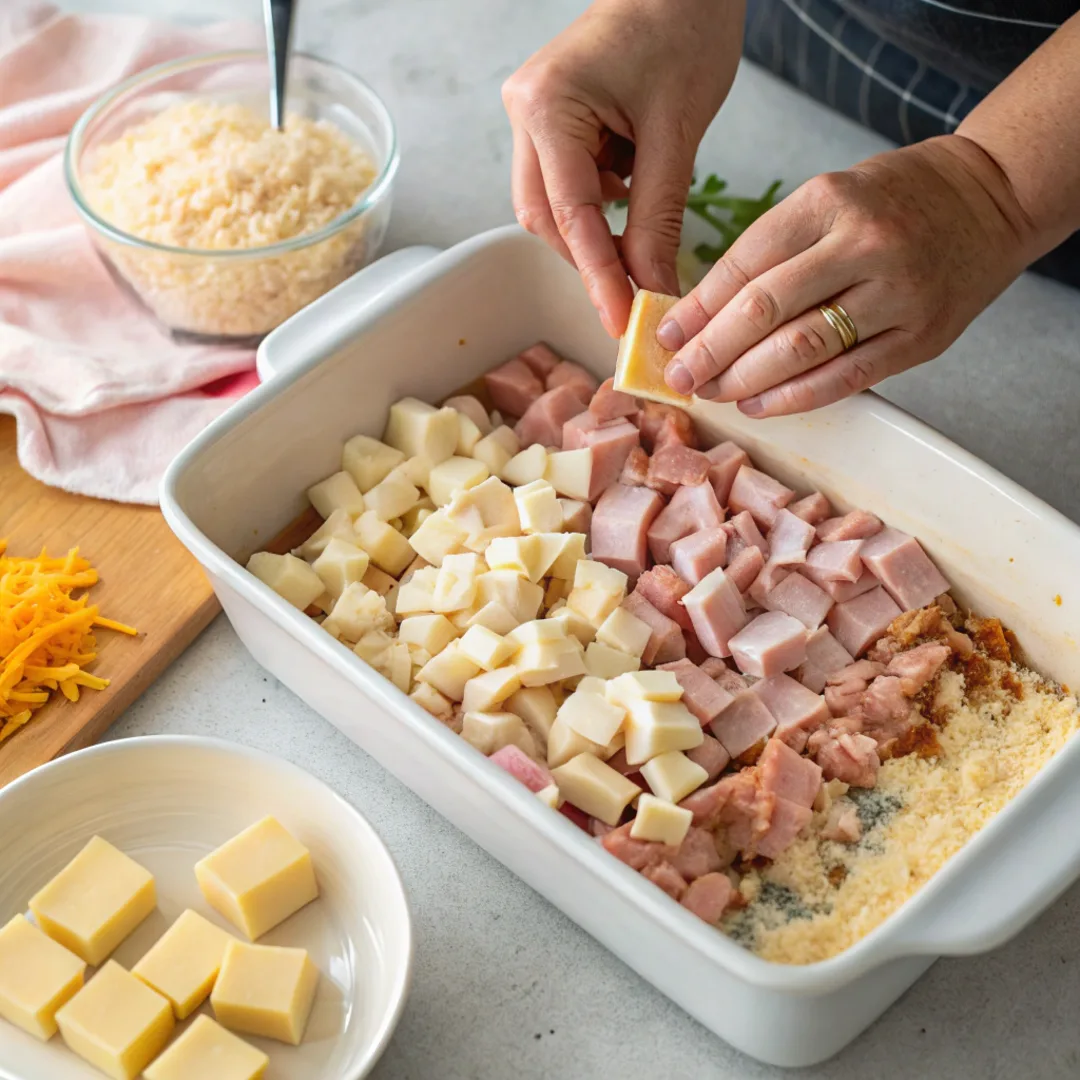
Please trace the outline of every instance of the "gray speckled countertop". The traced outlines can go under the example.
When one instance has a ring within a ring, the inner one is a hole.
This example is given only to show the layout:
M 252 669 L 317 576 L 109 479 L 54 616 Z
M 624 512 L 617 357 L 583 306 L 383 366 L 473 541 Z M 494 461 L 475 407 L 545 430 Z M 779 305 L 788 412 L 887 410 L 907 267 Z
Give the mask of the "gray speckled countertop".
M 414 989 L 397 1034 L 374 1074 L 380 1080 L 592 1080 L 744 1080 L 785 1075 L 735 1053 L 676 1008 L 451 826 L 256 666 L 220 618 L 113 729 L 112 737 L 170 732 L 220 735 L 288 757 L 328 783 L 369 817 L 397 858 L 412 898 L 418 946 Z M 384 95 L 400 127 L 403 157 L 389 247 L 421 242 L 446 245 L 512 218 L 508 187 L 510 137 L 499 103 L 498 86 L 516 65 L 585 6 L 568 0 L 302 0 L 298 44 L 357 69 Z M 872 1028 L 838 1057 L 820 1067 L 786 1075 L 849 1080 L 876 1078 L 1074 1078 L 1080 1075 L 1080 888 L 1074 888 L 1021 937 L 988 956 L 941 961 Z M 942 359 L 885 384 L 885 394 L 1080 521 L 1080 294 L 1027 275 L 1003 295 Z M 760 71 L 744 65 L 729 101 L 707 135 L 698 160 L 750 194 L 780 176 L 790 184 L 885 149 L 883 141 L 811 102 Z M 259 16 L 258 0 L 66 0 L 65 7 L 86 11 L 139 10 L 167 17 Z

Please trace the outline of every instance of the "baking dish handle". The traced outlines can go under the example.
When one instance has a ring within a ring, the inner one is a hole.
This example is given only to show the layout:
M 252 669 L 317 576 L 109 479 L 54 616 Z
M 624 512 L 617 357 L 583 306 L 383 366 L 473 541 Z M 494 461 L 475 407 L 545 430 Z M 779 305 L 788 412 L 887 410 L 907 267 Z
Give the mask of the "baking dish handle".
M 260 381 L 266 382 L 319 352 L 328 350 L 344 326 L 352 322 L 358 311 L 376 300 L 391 287 L 420 268 L 441 252 L 438 248 L 425 245 L 415 245 L 389 253 L 358 272 L 294 315 L 269 334 L 260 344 L 257 353 L 257 369 Z

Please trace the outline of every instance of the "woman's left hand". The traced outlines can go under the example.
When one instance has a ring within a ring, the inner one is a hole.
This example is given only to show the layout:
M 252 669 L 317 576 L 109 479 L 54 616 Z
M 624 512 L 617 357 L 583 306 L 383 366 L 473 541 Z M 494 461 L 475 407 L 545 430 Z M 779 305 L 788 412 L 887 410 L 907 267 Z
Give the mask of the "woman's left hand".
M 879 155 L 843 172 L 821 175 L 809 181 L 747 229 L 697 287 L 673 307 L 657 333 L 662 346 L 678 353 L 666 369 L 666 381 L 675 390 L 721 401 L 735 401 L 748 416 L 767 417 L 811 410 L 831 403 L 941 354 L 1037 254 L 1030 225 L 998 164 L 971 139 L 954 134 Z M 819 307 L 834 302 L 848 314 L 858 331 L 858 342 L 847 351 Z

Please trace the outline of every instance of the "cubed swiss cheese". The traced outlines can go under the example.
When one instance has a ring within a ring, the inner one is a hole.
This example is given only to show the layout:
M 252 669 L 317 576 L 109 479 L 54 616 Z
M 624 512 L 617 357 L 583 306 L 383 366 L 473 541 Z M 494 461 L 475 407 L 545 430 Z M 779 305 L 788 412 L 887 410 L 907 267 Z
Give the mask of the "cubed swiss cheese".
M 313 603 L 325 590 L 325 585 L 317 572 L 303 560 L 291 554 L 280 555 L 267 552 L 258 552 L 251 556 L 247 564 L 247 570 L 294 607 L 303 610 Z
M 664 349 L 656 339 L 656 332 L 663 317 L 678 301 L 678 297 L 639 290 L 634 299 L 627 328 L 621 340 L 616 365 L 614 389 L 641 398 L 685 408 L 692 404 L 692 399 L 669 388 L 664 379 L 664 372 L 674 354 Z
M 324 519 L 330 517 L 334 510 L 343 509 L 353 519 L 365 510 L 364 498 L 349 472 L 343 470 L 308 488 L 307 492 L 309 500 L 316 511 Z
M 552 769 L 552 774 L 562 796 L 580 810 L 613 827 L 617 825 L 626 806 L 641 793 L 641 788 L 598 758 L 587 752 L 579 754 L 564 764 Z

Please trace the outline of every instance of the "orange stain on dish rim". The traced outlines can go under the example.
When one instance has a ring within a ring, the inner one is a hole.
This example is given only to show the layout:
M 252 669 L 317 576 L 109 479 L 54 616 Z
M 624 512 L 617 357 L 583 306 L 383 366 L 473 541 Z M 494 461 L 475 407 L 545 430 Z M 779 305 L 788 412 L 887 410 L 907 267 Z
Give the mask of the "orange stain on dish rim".
M 1054 601 L 1055 605 L 1061 607 L 1063 602 L 1061 596 L 1062 595 L 1058 594 L 1054 596 Z
M 467 343 L 465 338 L 460 338 L 458 342 L 458 346 L 463 346 Z

